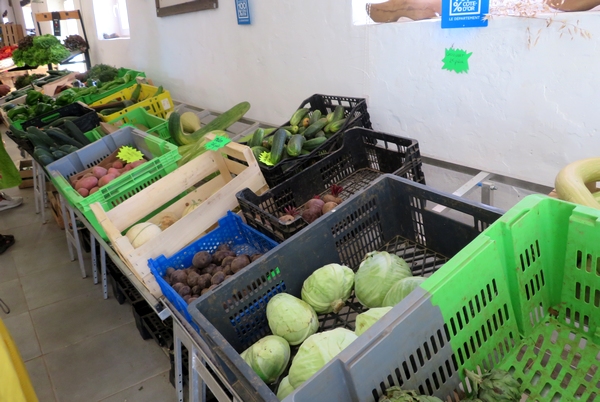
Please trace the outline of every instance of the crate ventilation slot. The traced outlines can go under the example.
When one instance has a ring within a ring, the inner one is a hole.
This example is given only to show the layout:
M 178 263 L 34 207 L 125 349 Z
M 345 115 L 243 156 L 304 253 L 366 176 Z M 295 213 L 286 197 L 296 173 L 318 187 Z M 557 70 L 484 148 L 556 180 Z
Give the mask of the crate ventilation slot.
M 523 272 L 535 262 L 539 259 L 540 255 L 539 241 L 536 239 L 535 244 L 531 244 L 529 247 L 525 249 L 524 253 L 520 254 L 521 268 Z
M 223 308 L 227 313 L 233 309 L 244 300 L 266 286 L 267 283 L 270 283 L 280 276 L 281 276 L 281 272 L 279 268 L 276 268 L 264 274 L 250 283 L 247 288 L 232 294 L 231 299 L 228 299 L 226 303 L 223 303 Z M 285 283 L 283 280 L 271 287 L 267 293 L 263 298 L 268 296 L 267 302 L 273 295 L 286 291 Z

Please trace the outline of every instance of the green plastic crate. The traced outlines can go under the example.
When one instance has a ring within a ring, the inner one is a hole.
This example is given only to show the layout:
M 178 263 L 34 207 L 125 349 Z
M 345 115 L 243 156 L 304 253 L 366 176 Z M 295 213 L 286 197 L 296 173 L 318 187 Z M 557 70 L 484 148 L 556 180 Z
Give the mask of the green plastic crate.
M 100 139 L 105 136 L 105 135 L 104 131 L 99 127 L 97 127 L 83 134 L 92 142 L 92 143 Z
M 463 370 L 489 369 L 496 367 L 509 371 L 522 383 L 523 401 L 596 401 L 600 392 L 600 249 L 600 211 L 534 194 L 523 200 L 492 225 L 367 331 L 315 376 L 296 390 L 284 401 L 307 402 L 317 400 L 376 401 L 385 388 L 396 385 L 445 399 L 468 388 Z M 331 381 L 335 376 L 345 381 Z
M 133 125 L 140 124 L 149 128 L 146 132 L 159 137 L 176 145 L 171 137 L 169 133 L 168 124 L 166 120 L 150 114 L 143 108 L 136 108 L 117 118 L 108 122 L 110 125 L 122 121 L 124 125 Z
M 79 97 L 74 100 L 79 101 L 89 105 L 95 102 L 122 90 L 128 88 L 136 83 L 136 77 L 146 77 L 146 73 L 137 71 L 124 68 L 120 68 L 118 73 L 118 77 L 121 78 L 129 71 L 132 78 L 129 82 L 126 83 L 99 94 L 93 94 Z
M 90 208 L 91 203 L 100 202 L 106 212 L 156 181 L 162 178 L 177 168 L 177 162 L 181 157 L 176 146 L 156 137 L 131 127 L 125 127 L 100 139 L 93 143 L 54 162 L 46 167 L 52 181 L 57 189 L 71 205 L 81 211 L 103 239 L 109 240 Z M 110 182 L 93 194 L 84 198 L 72 187 L 68 180 L 69 177 L 96 165 L 120 147 L 125 145 L 134 147 L 142 152 L 149 161 Z

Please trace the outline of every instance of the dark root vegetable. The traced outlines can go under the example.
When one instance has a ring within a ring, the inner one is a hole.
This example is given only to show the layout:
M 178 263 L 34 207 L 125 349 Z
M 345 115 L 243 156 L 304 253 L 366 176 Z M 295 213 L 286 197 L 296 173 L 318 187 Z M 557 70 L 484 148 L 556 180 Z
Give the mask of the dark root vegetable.
M 189 286 L 185 285 L 183 286 L 182 286 L 178 292 L 180 296 L 184 296 L 192 294 L 191 293 L 191 289 Z
M 217 267 L 217 265 L 213 264 L 211 264 L 205 268 L 204 267 L 201 271 L 202 274 L 208 274 L 212 275 Z
M 302 217 L 309 224 L 313 222 L 321 216 L 324 203 L 320 205 L 322 206 L 311 208 L 313 209 L 307 209 L 303 212 Z
M 222 244 L 221 244 L 217 247 L 217 251 L 229 251 L 231 250 L 229 245 L 225 243 Z
M 172 272 L 171 278 L 173 283 L 187 283 L 187 273 L 183 270 L 176 270 L 173 274 Z
M 195 286 L 190 290 L 192 290 L 192 294 L 196 295 L 200 295 L 203 288 L 202 288 L 199 286 Z
M 202 289 L 209 287 L 211 285 L 211 281 L 212 275 L 210 274 L 204 274 L 202 275 L 201 275 L 197 282 L 197 286 L 201 288 Z
M 218 251 L 213 254 L 213 262 L 216 264 L 221 265 L 223 259 L 227 257 L 228 256 L 234 256 L 235 258 L 235 253 L 231 251 L 225 250 L 220 250 L 222 251 Z
M 234 256 L 228 256 L 224 258 L 221 264 L 221 266 L 226 267 L 224 266 L 230 265 L 233 260 L 235 260 L 236 257 Z
M 222 272 L 218 272 L 212 277 L 211 282 L 213 285 L 217 285 L 223 282 L 225 278 L 225 274 Z
M 193 266 L 199 269 L 201 269 L 207 267 L 212 261 L 212 257 L 209 252 L 205 251 L 200 251 L 194 255 L 192 262 Z
M 194 301 L 198 299 L 198 297 L 190 297 L 187 301 L 187 303 L 188 305 L 192 303 Z
M 178 293 L 179 293 L 181 289 L 185 286 L 187 286 L 182 283 L 176 283 L 172 286 L 174 290 Z
M 253 262 L 257 260 L 258 259 L 264 255 L 262 254 L 255 254 L 250 257 L 250 261 Z
M 322 209 L 322 213 L 325 214 L 331 211 L 337 207 L 338 205 L 337 203 L 333 202 L 329 202 L 325 203 Z
M 171 276 L 175 271 L 176 270 L 172 267 L 169 267 L 166 272 L 167 277 L 168 276 Z
M 325 202 L 316 196 L 316 198 L 314 198 L 306 202 L 305 207 L 306 210 L 315 209 L 317 209 L 317 207 L 320 211 L 325 203 Z
M 185 302 L 189 304 L 189 300 L 191 297 L 189 294 L 188 295 L 182 296 Z
M 250 260 L 248 256 L 246 255 L 241 255 L 237 257 L 236 257 L 231 264 L 231 269 L 233 273 L 237 273 L 238 272 L 245 267 L 250 264 Z
M 213 289 L 207 288 L 206 288 L 201 291 L 201 295 L 203 295 Z
M 197 285 L 198 284 L 197 282 L 200 277 L 200 275 L 194 271 L 189 271 L 188 274 L 187 280 L 187 284 L 191 287 L 193 287 Z
M 233 270 L 232 270 L 231 266 L 227 265 L 229 266 L 225 266 L 227 267 L 222 271 L 226 276 L 234 274 Z

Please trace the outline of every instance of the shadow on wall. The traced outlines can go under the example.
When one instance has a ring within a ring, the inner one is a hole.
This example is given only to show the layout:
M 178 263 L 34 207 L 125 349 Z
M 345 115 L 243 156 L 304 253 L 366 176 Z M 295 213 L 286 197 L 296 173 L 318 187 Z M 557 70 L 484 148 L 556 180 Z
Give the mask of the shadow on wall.
M 441 0 L 390 0 L 386 2 L 373 4 L 371 3 L 366 4 L 367 13 L 372 20 L 377 23 L 381 23 L 396 22 L 400 19 L 421 20 L 436 18 L 441 14 Z M 586 11 L 592 10 L 596 8 L 600 11 L 600 0 L 542 0 L 549 11 L 561 11 L 565 12 Z

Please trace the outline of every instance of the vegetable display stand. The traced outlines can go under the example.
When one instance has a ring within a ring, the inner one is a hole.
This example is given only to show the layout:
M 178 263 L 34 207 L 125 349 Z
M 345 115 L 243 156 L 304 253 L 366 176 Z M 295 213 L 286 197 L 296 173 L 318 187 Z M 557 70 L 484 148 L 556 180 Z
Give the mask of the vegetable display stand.
M 136 77 L 146 77 L 145 73 L 136 71 L 124 68 L 119 68 L 117 77 L 122 78 L 127 73 L 129 73 L 131 80 L 128 82 L 123 84 L 104 92 L 97 94 L 85 95 L 75 99 L 89 105 L 102 99 L 106 97 L 128 88 L 136 84 Z
M 142 189 L 136 194 L 108 210 L 107 204 L 92 204 L 91 208 L 114 248 L 133 272 L 156 297 L 161 295 L 160 289 L 148 266 L 148 259 L 163 255 L 170 257 L 202 235 L 230 210 L 234 209 L 238 206 L 235 194 L 245 187 L 258 191 L 267 185 L 250 148 L 231 142 L 216 151 L 208 151 L 186 163 L 167 176 Z M 169 216 L 176 220 L 173 224 L 151 239 L 135 249 L 130 240 L 122 234 L 134 224 L 154 213 L 149 222 L 159 224 L 164 217 Z M 214 133 L 204 137 L 203 141 L 211 141 L 215 139 Z M 198 205 L 190 212 L 188 208 L 192 205 Z M 196 184 L 200 185 L 193 189 Z
M 326 155 L 341 146 L 344 132 L 351 127 L 357 127 L 372 128 L 366 102 L 364 98 L 356 98 L 315 94 L 304 101 L 299 108 L 306 108 L 310 109 L 308 116 L 311 116 L 314 111 L 319 110 L 324 116 L 333 111 L 339 105 L 344 106 L 344 116 L 346 120 L 340 130 L 329 138 L 322 144 L 310 152 L 310 154 L 282 160 L 274 166 L 267 166 L 261 163 L 261 169 L 268 185 L 272 188 L 305 169 L 316 161 L 320 160 Z M 288 120 L 282 127 L 288 126 L 290 124 Z
M 238 355 L 255 342 L 271 332 L 267 323 L 265 310 L 268 301 L 275 295 L 284 291 L 299 298 L 304 281 L 318 268 L 331 263 L 340 263 L 356 270 L 367 253 L 378 250 L 393 253 L 405 259 L 415 276 L 429 276 L 476 237 L 485 228 L 501 216 L 500 210 L 450 195 L 393 175 L 383 175 L 372 185 L 344 202 L 333 212 L 324 216 L 241 271 L 227 282 L 190 304 L 189 310 L 212 354 L 211 359 L 223 373 L 234 373 L 236 379 L 230 383 L 244 401 L 258 400 L 277 401 L 271 390 Z M 363 309 L 353 294 L 341 312 L 319 315 L 320 331 L 340 327 L 354 330 L 355 318 Z M 460 214 L 466 223 L 432 211 L 429 207 L 438 203 Z M 327 381 L 345 383 L 339 378 L 329 377 Z M 313 400 L 345 400 L 318 397 Z
M 362 128 L 352 128 L 344 135 L 343 144 L 341 148 L 289 179 L 259 196 L 246 189 L 237 194 L 238 201 L 248 224 L 276 241 L 281 242 L 292 236 L 306 226 L 307 222 L 298 214 L 292 222 L 282 222 L 279 217 L 286 214 L 286 208 L 295 207 L 301 215 L 301 207 L 313 197 L 329 190 L 332 184 L 339 185 L 344 189 L 339 197 L 345 199 L 368 186 L 381 175 L 385 173 L 393 173 L 419 183 L 425 184 L 418 142 L 415 140 L 378 132 Z
M 409 297 L 414 304 L 410 311 L 404 311 L 404 301 L 369 329 L 368 336 L 358 340 L 289 398 L 294 401 L 311 401 L 317 396 L 324 400 L 375 401 L 386 387 L 399 384 L 405 389 L 414 389 L 443 398 L 460 395 L 465 387 L 465 369 L 474 370 L 496 367 L 508 371 L 521 383 L 524 401 L 593 401 L 598 394 L 600 348 L 598 336 L 600 325 L 600 270 L 598 246 L 600 239 L 600 211 L 537 195 L 525 198 L 452 259 L 434 276 Z M 346 381 L 326 381 L 336 375 Z
M 201 251 L 215 252 L 220 244 L 228 244 L 237 255 L 244 254 L 250 255 L 258 253 L 264 253 L 277 246 L 275 242 L 243 223 L 241 218 L 232 212 L 228 212 L 226 216 L 218 220 L 218 227 L 209 233 L 168 258 L 163 255 L 148 261 L 151 271 L 155 277 L 164 295 L 190 323 L 197 331 L 198 329 L 187 309 L 187 304 L 184 300 L 163 278 L 168 268 L 183 269 L 192 266 L 192 260 L 195 254 Z
M 115 124 L 131 125 L 149 134 L 152 134 L 162 139 L 170 142 L 171 138 L 169 132 L 166 120 L 150 114 L 143 108 L 137 108 L 126 113 L 114 120 L 107 122 L 110 124 L 117 125 Z
M 162 118 L 166 118 L 167 113 L 173 110 L 174 106 L 169 91 L 163 90 L 159 95 L 154 96 L 160 88 L 145 84 L 141 84 L 141 89 L 138 100 L 134 105 L 111 114 L 107 116 L 101 116 L 102 121 L 107 122 L 114 120 L 134 109 L 143 108 L 152 115 L 157 116 Z M 137 84 L 129 87 L 101 99 L 91 104 L 90 106 L 98 106 L 125 100 L 130 100 Z
M 90 131 L 99 125 L 100 121 L 97 113 L 83 104 L 78 102 L 76 102 L 71 104 L 40 115 L 21 123 L 17 122 L 13 122 L 13 123 L 17 129 L 25 130 L 29 127 L 32 126 L 40 128 L 50 124 L 60 118 L 72 117 L 76 117 L 72 122 L 83 132 Z
M 156 181 L 166 176 L 177 168 L 176 162 L 180 159 L 177 147 L 163 140 L 130 127 L 125 127 L 65 157 L 46 166 L 54 185 L 71 205 L 80 210 L 104 240 L 108 239 L 90 208 L 91 203 L 101 203 L 104 209 L 109 210 Z M 87 197 L 82 197 L 68 181 L 70 177 L 99 164 L 122 146 L 131 146 L 142 152 L 148 161 L 127 173 L 120 176 Z

